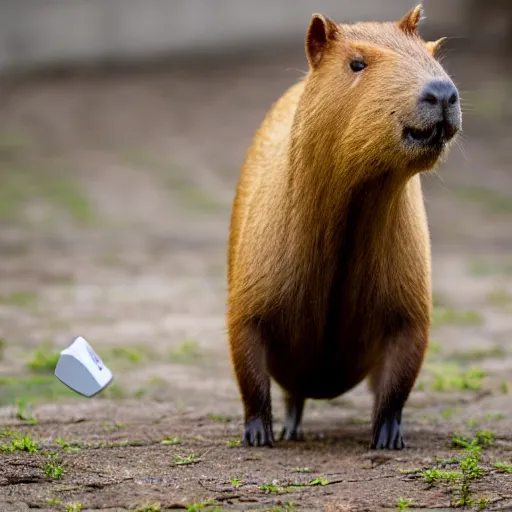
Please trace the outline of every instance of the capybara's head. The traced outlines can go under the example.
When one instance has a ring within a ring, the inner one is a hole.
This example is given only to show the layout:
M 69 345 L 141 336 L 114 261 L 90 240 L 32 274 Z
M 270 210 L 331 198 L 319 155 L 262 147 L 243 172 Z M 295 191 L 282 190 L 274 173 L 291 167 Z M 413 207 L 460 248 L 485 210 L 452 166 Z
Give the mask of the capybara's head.
M 338 25 L 326 17 L 318 14 L 313 15 L 306 37 L 306 53 L 310 67 L 304 93 L 298 113 L 298 122 L 312 132 L 312 140 L 326 144 L 335 157 L 343 160 L 346 164 L 365 163 L 367 168 L 387 170 L 399 168 L 413 173 L 433 168 L 461 128 L 461 113 L 458 90 L 437 59 L 442 40 L 427 42 L 420 37 L 417 30 L 422 11 L 420 4 L 397 22 L 365 22 L 348 25 Z

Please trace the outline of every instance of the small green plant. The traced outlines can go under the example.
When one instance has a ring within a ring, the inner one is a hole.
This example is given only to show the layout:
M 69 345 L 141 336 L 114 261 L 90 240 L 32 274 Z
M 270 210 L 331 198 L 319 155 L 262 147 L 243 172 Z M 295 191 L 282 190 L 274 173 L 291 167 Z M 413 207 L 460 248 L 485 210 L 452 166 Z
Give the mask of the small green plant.
M 429 368 L 435 376 L 435 378 L 431 388 L 435 391 L 445 392 L 461 390 L 480 390 L 482 386 L 482 380 L 486 375 L 484 371 L 477 367 L 470 368 L 466 371 L 461 371 L 457 365 L 441 364 L 430 364 Z
M 202 357 L 202 355 L 199 346 L 196 341 L 190 340 L 186 340 L 180 345 L 171 351 L 170 356 L 170 362 L 178 364 L 192 364 L 199 361 Z
M 265 509 L 261 511 L 263 512 L 291 512 L 294 510 L 294 506 L 292 502 L 287 501 L 283 503 L 283 506 L 280 506 L 276 505 Z
M 143 349 L 134 347 L 129 347 L 119 346 L 111 348 L 111 356 L 114 358 L 120 359 L 130 362 L 128 363 L 136 364 L 140 363 L 145 359 L 146 355 Z
M 405 510 L 409 508 L 409 505 L 414 501 L 412 500 L 413 499 L 400 497 L 397 501 L 397 509 L 400 510 Z
M 230 482 L 233 486 L 237 487 L 237 488 L 241 486 L 242 484 L 239 479 L 235 478 L 234 478 L 230 480 Z
M 499 472 L 506 473 L 512 473 L 512 465 L 500 462 L 498 462 L 494 464 L 494 466 Z
M 159 512 L 161 511 L 161 507 L 160 503 L 149 503 L 151 504 L 137 505 L 136 506 L 135 511 L 138 512 Z
M 270 493 L 278 493 L 284 491 L 283 487 L 281 487 L 273 483 L 269 483 L 267 484 L 263 484 L 259 486 L 259 489 L 265 492 Z
M 188 506 L 187 507 L 187 512 L 197 512 L 213 505 L 215 505 L 216 501 L 214 500 L 207 500 L 209 501 L 205 501 L 197 503 L 192 504 Z M 219 507 L 214 509 L 210 509 L 209 508 L 210 512 L 220 511 Z
M 59 498 L 55 497 L 53 498 L 48 498 L 46 501 L 47 504 L 53 505 L 57 505 L 61 503 L 61 500 Z
M 312 469 L 308 467 L 296 467 L 292 469 L 292 472 L 299 473 L 311 473 L 312 471 Z
M 308 486 L 324 486 L 329 484 L 330 482 L 327 478 L 323 477 L 319 477 L 312 480 L 308 483 Z
M 475 438 L 471 446 L 466 451 L 467 455 L 460 461 L 461 474 L 460 485 L 456 492 L 458 498 L 455 503 L 456 506 L 465 507 L 474 505 L 474 502 L 470 486 L 471 481 L 480 477 L 484 474 L 484 470 L 479 463 L 480 462 L 481 448 L 477 443 L 479 439 Z
M 36 295 L 30 292 L 18 291 L 20 292 L 14 292 L 10 294 L 0 296 L 0 304 L 21 308 L 29 308 L 33 306 L 37 303 L 37 299 Z
M 450 408 L 446 408 L 441 411 L 441 416 L 446 419 L 448 419 L 452 417 L 455 414 L 455 410 Z
M 483 475 L 484 472 L 483 468 L 479 464 L 479 460 L 480 450 L 472 450 L 466 457 L 461 460 L 460 465 L 463 477 L 468 480 L 478 478 Z
M 81 512 L 83 508 L 83 504 L 82 504 L 78 502 L 74 502 L 70 503 L 67 503 L 65 508 L 64 511 L 65 512 Z
M 490 502 L 488 498 L 484 497 L 480 497 L 476 503 L 479 511 L 483 511 L 484 510 L 488 507 Z
M 230 417 L 214 414 L 208 414 L 208 419 L 219 422 L 226 423 L 230 422 L 231 420 L 231 418 Z
M 34 454 L 39 452 L 39 447 L 37 442 L 33 440 L 31 436 L 28 435 L 22 436 L 13 432 L 10 442 L 1 444 L 0 446 L 0 450 L 9 452 L 22 451 L 26 451 Z
M 64 467 L 58 462 L 52 460 L 48 460 L 43 467 L 43 471 L 48 478 L 54 479 L 58 479 L 62 477 L 64 473 Z
M 478 420 L 475 418 L 470 418 L 466 421 L 466 425 L 471 429 L 472 429 L 478 426 Z
M 505 419 L 506 415 L 502 413 L 487 413 L 485 416 L 485 420 L 489 421 L 496 420 L 500 420 Z
M 432 326 L 435 327 L 447 324 L 482 324 L 482 317 L 478 312 L 474 311 L 459 312 L 440 305 L 438 306 L 434 306 L 432 314 Z
M 199 461 L 198 457 L 193 454 L 186 457 L 181 457 L 179 456 L 175 457 L 175 464 L 178 465 L 185 465 L 198 463 Z
M 1 338 L 0 339 L 0 360 L 2 360 L 4 356 L 5 346 L 6 348 L 6 343 L 5 339 Z
M 170 437 L 163 439 L 160 443 L 164 445 L 175 445 L 182 444 L 182 442 L 179 438 L 174 436 L 175 437 Z
M 72 445 L 67 441 L 61 438 L 58 438 L 53 441 L 57 444 L 65 451 L 72 452 L 76 452 L 80 450 L 79 446 L 74 446 Z
M 37 424 L 38 420 L 34 416 L 32 412 L 32 406 L 23 399 L 17 399 L 17 410 L 16 415 L 19 420 L 25 421 L 29 424 Z
M 27 363 L 27 367 L 31 370 L 38 373 L 50 373 L 54 372 L 60 356 L 60 352 L 58 351 L 52 350 L 49 346 L 45 345 L 35 351 L 32 359 Z
M 460 477 L 460 473 L 456 471 L 451 471 L 434 468 L 428 468 L 430 469 L 422 470 L 420 474 L 424 481 L 430 484 L 433 484 L 443 480 L 446 481 L 456 481 Z
M 504 394 L 508 394 L 508 383 L 504 381 L 500 383 L 500 389 L 503 395 Z
M 494 433 L 488 430 L 481 430 L 475 433 L 475 441 L 476 445 L 480 446 L 484 446 L 484 447 L 489 445 L 493 443 L 494 437 Z
M 237 447 L 241 446 L 241 440 L 228 440 L 227 442 L 227 446 L 230 447 Z
M 113 432 L 121 429 L 126 427 L 126 424 L 114 422 L 115 423 L 105 423 L 104 426 L 105 430 L 106 430 L 109 432 Z

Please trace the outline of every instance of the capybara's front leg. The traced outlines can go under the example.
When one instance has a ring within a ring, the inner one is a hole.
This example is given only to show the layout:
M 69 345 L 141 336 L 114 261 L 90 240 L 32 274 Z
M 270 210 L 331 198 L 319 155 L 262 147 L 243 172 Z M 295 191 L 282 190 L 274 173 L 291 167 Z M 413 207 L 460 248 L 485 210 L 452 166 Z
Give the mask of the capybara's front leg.
M 264 341 L 257 327 L 250 325 L 230 325 L 229 334 L 232 359 L 244 406 L 245 416 L 245 424 L 243 438 L 244 446 L 274 446 L 274 439 L 272 425 L 272 419 L 270 385 L 270 377 L 266 364 L 266 351 Z
M 285 399 L 286 413 L 285 423 L 281 435 L 281 440 L 291 441 L 289 440 L 298 441 L 304 441 L 304 436 L 302 430 L 302 418 L 305 401 L 303 397 L 286 393 Z
M 406 329 L 387 341 L 388 345 L 385 349 L 384 357 L 375 368 L 371 375 L 371 384 L 375 397 L 374 408 L 373 412 L 371 449 L 380 449 L 399 450 L 405 447 L 401 430 L 402 411 L 416 380 L 422 364 L 428 341 L 428 331 L 420 329 Z

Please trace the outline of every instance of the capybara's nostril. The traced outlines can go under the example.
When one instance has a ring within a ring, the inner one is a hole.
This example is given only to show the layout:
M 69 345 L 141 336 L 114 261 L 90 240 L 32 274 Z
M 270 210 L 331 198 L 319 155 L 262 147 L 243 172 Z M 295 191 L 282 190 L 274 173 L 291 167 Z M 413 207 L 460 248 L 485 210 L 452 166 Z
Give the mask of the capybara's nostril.
M 441 105 L 444 109 L 458 102 L 458 94 L 457 90 L 452 82 L 448 80 L 438 80 L 433 80 L 427 83 L 420 94 L 420 102 L 425 102 L 434 106 Z

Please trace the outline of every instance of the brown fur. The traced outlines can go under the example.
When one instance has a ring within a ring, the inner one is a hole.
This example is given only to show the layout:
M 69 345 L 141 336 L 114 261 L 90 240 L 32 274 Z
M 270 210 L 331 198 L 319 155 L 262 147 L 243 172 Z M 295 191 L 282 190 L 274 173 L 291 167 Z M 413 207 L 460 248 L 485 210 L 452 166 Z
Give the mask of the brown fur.
M 352 25 L 337 25 L 321 15 L 314 15 L 305 42 L 310 71 L 304 80 L 291 87 L 274 105 L 256 133 L 242 170 L 233 207 L 228 252 L 228 330 L 233 364 L 244 401 L 246 424 L 260 415 L 271 430 L 270 376 L 286 391 L 289 414 L 301 416 L 304 398 L 336 398 L 368 377 L 375 393 L 374 428 L 395 402 L 403 406 L 419 372 L 428 341 L 431 306 L 430 244 L 419 174 L 434 166 L 441 155 L 396 149 L 401 133 L 397 122 L 408 118 L 415 104 L 418 86 L 430 77 L 447 77 L 435 58 L 436 44 L 428 45 L 415 33 L 422 9 L 415 8 L 398 23 L 360 23 Z M 368 65 L 368 74 L 352 74 L 347 64 L 362 54 Z

